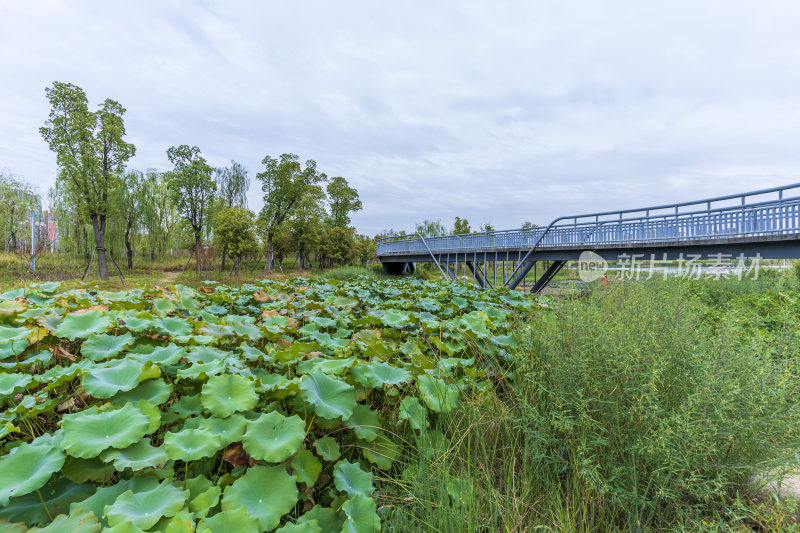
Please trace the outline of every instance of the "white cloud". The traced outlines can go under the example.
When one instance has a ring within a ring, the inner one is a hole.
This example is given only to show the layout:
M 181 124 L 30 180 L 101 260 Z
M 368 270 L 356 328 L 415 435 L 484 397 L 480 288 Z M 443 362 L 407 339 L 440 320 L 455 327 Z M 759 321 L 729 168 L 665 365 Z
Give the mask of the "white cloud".
M 198 144 L 213 165 L 239 160 L 255 175 L 263 157 L 289 151 L 315 160 L 326 174 L 346 176 L 360 191 L 365 208 L 353 218 L 360 231 L 373 233 L 387 227 L 408 228 L 421 218 L 467 217 L 475 227 L 489 219 L 496 228 L 517 227 L 524 219 L 544 223 L 559 215 L 692 199 L 793 182 L 800 158 L 795 145 L 800 129 L 800 36 L 795 27 L 800 5 L 786 1 L 757 6 L 751 2 L 453 2 L 446 5 L 421 2 L 385 3 L 142 2 L 123 4 L 103 2 L 0 2 L 0 163 L 47 190 L 55 175 L 55 159 L 37 133 L 48 113 L 43 89 L 55 79 L 83 86 L 94 104 L 109 96 L 126 106 L 128 135 L 138 148 L 132 167 L 167 169 L 166 148 L 177 143 Z M 250 192 L 251 207 L 260 208 L 258 183 Z

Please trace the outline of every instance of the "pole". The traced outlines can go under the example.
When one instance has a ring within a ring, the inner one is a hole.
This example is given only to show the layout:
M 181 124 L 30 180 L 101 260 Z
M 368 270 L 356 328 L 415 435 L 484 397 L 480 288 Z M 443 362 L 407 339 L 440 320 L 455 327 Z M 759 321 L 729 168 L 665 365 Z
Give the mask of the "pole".
M 36 211 L 32 209 L 31 214 L 31 245 L 32 249 L 31 251 L 32 255 L 31 262 L 31 270 L 35 272 L 36 270 Z

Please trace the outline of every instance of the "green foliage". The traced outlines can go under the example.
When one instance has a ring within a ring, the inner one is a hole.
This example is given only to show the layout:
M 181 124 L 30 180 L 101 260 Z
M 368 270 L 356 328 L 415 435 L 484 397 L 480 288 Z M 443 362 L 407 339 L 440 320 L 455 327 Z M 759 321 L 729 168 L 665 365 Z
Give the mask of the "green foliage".
M 418 222 L 415 226 L 415 233 L 416 233 L 424 237 L 434 237 L 448 234 L 447 230 L 439 219 L 435 220 L 429 220 L 428 219 Z
M 402 475 L 405 454 L 420 441 L 437 440 L 430 428 L 459 397 L 447 391 L 480 391 L 488 371 L 467 357 L 467 340 L 488 357 L 499 357 L 502 349 L 490 339 L 508 337 L 510 313 L 530 310 L 533 301 L 510 291 L 482 291 L 452 284 L 415 280 L 378 280 L 361 276 L 345 280 L 296 278 L 281 282 L 265 280 L 235 288 L 210 282 L 196 289 L 181 285 L 151 286 L 115 292 L 84 286 L 72 290 L 58 284 L 35 285 L 1 294 L 0 300 L 14 303 L 0 307 L 0 499 L 0 520 L 52 528 L 108 526 L 110 531 L 215 531 L 219 529 L 309 531 L 374 531 L 380 528 L 377 499 L 387 480 Z M 428 410 L 426 397 L 443 392 L 448 399 Z M 434 310 L 429 301 L 446 302 Z
M 235 269 L 237 273 L 243 255 L 253 252 L 257 247 L 255 230 L 255 218 L 252 212 L 243 208 L 229 207 L 221 210 L 214 216 L 214 232 L 215 240 L 220 248 L 224 249 L 226 253 L 234 257 L 235 261 Z
M 358 191 L 350 186 L 344 177 L 333 177 L 328 184 L 326 189 L 330 206 L 330 219 L 333 226 L 342 228 L 347 227 L 350 223 L 350 213 L 358 211 L 362 209 L 362 204 L 358 196 Z
M 455 217 L 454 226 L 451 234 L 467 234 L 472 233 L 472 230 L 467 219 L 462 219 L 457 216 Z

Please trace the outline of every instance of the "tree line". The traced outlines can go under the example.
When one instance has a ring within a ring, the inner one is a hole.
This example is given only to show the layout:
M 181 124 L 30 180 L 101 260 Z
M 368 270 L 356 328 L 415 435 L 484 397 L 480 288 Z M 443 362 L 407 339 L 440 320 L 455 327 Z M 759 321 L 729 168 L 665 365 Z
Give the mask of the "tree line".
M 195 269 L 199 272 L 204 266 L 203 256 L 212 244 L 221 257 L 221 269 L 226 268 L 226 259 L 230 259 L 237 274 L 243 257 L 264 255 L 264 274 L 290 254 L 297 254 L 301 268 L 309 263 L 312 256 L 323 266 L 356 262 L 365 263 L 375 256 L 375 239 L 357 234 L 350 224 L 350 214 L 363 208 L 357 192 L 343 177 L 329 177 L 310 159 L 302 163 L 296 155 L 265 156 L 255 177 L 262 187 L 264 206 L 257 214 L 248 209 L 246 196 L 251 183 L 247 168 L 235 161 L 223 168 L 211 167 L 197 146 L 179 145 L 170 147 L 166 153 L 172 168 L 163 171 L 148 169 L 144 172 L 127 167 L 136 150 L 126 139 L 125 108 L 109 98 L 92 111 L 86 93 L 75 84 L 55 82 L 45 90 L 51 112 L 39 132 L 56 156 L 58 169 L 55 185 L 48 194 L 62 250 L 96 255 L 101 280 L 108 278 L 107 254 L 109 242 L 124 246 L 129 269 L 136 253 L 152 258 L 179 249 L 191 249 L 195 259 Z

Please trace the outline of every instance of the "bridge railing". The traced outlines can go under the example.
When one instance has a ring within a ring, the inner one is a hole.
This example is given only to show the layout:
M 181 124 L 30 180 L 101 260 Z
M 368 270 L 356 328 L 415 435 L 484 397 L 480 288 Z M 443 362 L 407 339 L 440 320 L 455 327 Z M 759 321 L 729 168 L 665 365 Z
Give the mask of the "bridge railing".
M 766 236 L 789 234 L 800 234 L 800 183 L 786 186 L 683 203 L 561 217 L 553 221 L 550 226 L 458 235 L 427 237 L 423 241 L 415 235 L 386 237 L 378 241 L 378 255 L 442 253 L 527 249 L 535 245 L 539 248 L 556 247 L 582 247 L 624 244 L 640 244 Z

